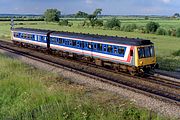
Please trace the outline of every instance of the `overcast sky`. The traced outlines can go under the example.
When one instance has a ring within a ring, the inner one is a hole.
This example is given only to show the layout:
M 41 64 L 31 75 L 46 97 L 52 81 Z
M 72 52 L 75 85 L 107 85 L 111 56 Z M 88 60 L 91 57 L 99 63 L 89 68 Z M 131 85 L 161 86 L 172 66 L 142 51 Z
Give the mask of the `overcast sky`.
M 102 14 L 115 15 L 171 15 L 175 13 L 176 12 L 180 13 L 180 0 L 0 0 L 0 14 L 6 13 L 12 14 L 16 13 L 17 14 L 42 14 L 46 9 L 51 8 L 56 8 L 62 12 L 62 14 L 71 14 L 75 13 L 80 10 L 86 12 L 91 13 L 97 8 L 102 8 L 103 10 Z

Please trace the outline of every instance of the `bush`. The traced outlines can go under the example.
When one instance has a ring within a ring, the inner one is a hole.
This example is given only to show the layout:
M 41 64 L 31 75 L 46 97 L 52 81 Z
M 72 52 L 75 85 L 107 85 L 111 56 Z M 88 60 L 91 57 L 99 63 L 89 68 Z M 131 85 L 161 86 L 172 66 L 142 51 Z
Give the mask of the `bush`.
M 96 20 L 95 25 L 96 26 L 100 27 L 103 26 L 103 20 Z
M 64 26 L 68 26 L 70 27 L 74 24 L 72 23 L 71 23 L 67 20 L 60 20 L 59 23 L 59 25 Z
M 155 22 L 152 22 L 152 21 L 146 24 L 146 31 L 149 33 L 155 33 L 160 26 L 159 23 Z
M 24 23 L 18 23 L 18 25 L 24 25 Z
M 133 32 L 136 28 L 137 30 L 137 25 L 135 24 L 127 24 L 129 25 L 124 25 L 121 29 L 122 31 L 131 32 Z
M 68 26 L 68 22 L 69 24 L 68 20 L 60 20 L 59 23 L 59 25 L 64 26 Z
M 180 63 L 179 65 L 180 60 L 176 59 L 172 59 L 172 57 L 157 57 L 157 61 L 161 70 L 174 71 L 180 68 Z M 174 56 L 178 56 L 179 52 L 178 54 L 178 51 L 176 51 L 177 53 L 174 52 L 173 54 Z
M 168 35 L 171 36 L 172 31 L 169 29 L 167 32 Z
M 141 112 L 139 111 L 135 108 L 128 108 L 130 109 L 126 109 L 125 112 L 124 110 L 122 115 L 124 120 L 140 120 L 141 118 Z
M 176 30 L 174 29 L 169 29 L 167 33 L 169 36 L 176 36 Z
M 179 37 L 180 37 L 180 29 L 179 27 L 176 31 L 176 36 Z
M 145 16 L 145 20 L 149 20 L 149 17 L 147 16 Z
M 111 28 L 117 27 L 115 28 L 119 27 L 120 28 L 121 27 L 121 23 L 118 19 L 114 17 L 114 18 L 111 19 L 106 22 L 105 27 L 108 28 L 113 29 Z
M 178 50 L 172 53 L 174 57 L 175 56 L 180 56 L 180 50 Z
M 137 28 L 140 32 L 141 33 L 146 33 L 146 27 L 144 26 L 138 26 L 138 28 Z
M 167 35 L 167 33 L 166 29 L 162 28 L 158 28 L 156 32 L 157 35 Z
M 74 23 L 70 22 L 68 24 L 69 27 L 73 26 L 73 24 Z
M 116 26 L 111 29 L 113 30 L 120 30 L 120 27 Z

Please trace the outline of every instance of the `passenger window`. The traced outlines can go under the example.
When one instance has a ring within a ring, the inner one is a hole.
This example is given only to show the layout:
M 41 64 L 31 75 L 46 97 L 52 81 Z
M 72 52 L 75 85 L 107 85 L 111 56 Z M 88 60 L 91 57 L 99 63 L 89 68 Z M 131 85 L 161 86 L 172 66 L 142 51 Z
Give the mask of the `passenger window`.
M 24 34 L 22 32 L 21 34 L 21 38 L 23 38 Z
M 23 38 L 26 38 L 27 36 L 27 34 L 23 34 Z
M 72 46 L 76 46 L 76 40 L 72 40 Z
M 51 37 L 51 43 L 56 43 L 56 38 L 55 37 Z
M 90 43 L 88 43 L 88 48 L 91 49 L 92 49 L 92 44 Z
M 42 35 L 41 37 L 41 41 L 44 41 L 44 39 Z
M 80 47 L 83 48 L 84 48 L 84 42 L 82 40 L 80 43 Z
M 62 44 L 63 42 L 62 38 L 58 38 L 59 44 Z
M 35 40 L 35 35 L 32 35 L 32 40 Z
M 64 39 L 62 39 L 62 44 L 65 45 L 66 44 L 66 40 Z
M 37 35 L 35 35 L 35 42 L 37 39 Z
M 41 36 L 41 40 L 42 42 L 46 42 L 46 37 L 45 36 Z
M 96 50 L 97 50 L 97 44 L 95 43 L 92 45 L 94 46 L 93 49 Z
M 67 38 L 65 41 L 65 45 L 69 45 L 69 40 Z
M 111 47 L 113 46 L 108 45 L 108 50 L 106 50 L 110 53 L 112 53 L 113 48 Z
M 117 54 L 118 52 L 117 46 L 114 46 L 114 53 Z
M 21 39 L 21 33 L 18 33 L 18 35 Z
M 106 46 L 108 45 L 103 45 L 103 51 L 107 52 L 105 51 L 107 51 L 107 47 Z
M 47 37 L 46 36 L 42 37 L 44 38 L 43 41 L 46 42 L 47 42 Z
M 124 49 L 123 47 L 119 47 L 118 49 L 118 53 L 122 55 L 124 55 L 125 50 Z
M 41 41 L 41 36 L 38 36 L 38 41 Z
M 18 37 L 18 33 L 14 32 L 14 37 Z
M 27 36 L 28 39 L 31 39 L 31 35 L 29 33 Z
M 69 40 L 69 45 L 72 46 L 72 40 Z
M 102 44 L 97 44 L 97 49 L 98 51 L 102 51 Z
M 88 42 L 84 42 L 84 48 L 86 48 L 87 50 L 88 46 Z
M 76 41 L 78 43 L 76 45 L 79 49 L 81 47 L 80 43 L 82 43 L 80 41 Z

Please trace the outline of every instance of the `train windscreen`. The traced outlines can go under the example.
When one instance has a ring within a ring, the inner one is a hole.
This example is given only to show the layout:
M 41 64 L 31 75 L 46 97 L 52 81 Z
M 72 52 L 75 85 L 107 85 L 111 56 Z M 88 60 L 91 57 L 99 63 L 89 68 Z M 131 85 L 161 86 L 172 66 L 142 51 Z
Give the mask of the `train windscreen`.
M 139 58 L 143 58 L 154 57 L 155 53 L 154 55 L 154 46 L 149 46 L 145 47 L 142 47 L 138 48 L 138 52 Z

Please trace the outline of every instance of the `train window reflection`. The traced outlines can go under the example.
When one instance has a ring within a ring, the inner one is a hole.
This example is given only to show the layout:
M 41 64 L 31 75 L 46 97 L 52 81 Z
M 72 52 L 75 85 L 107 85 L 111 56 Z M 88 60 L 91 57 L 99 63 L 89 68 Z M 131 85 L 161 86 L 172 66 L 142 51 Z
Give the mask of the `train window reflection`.
M 153 57 L 154 55 L 154 46 L 147 46 L 149 47 L 144 47 L 138 48 L 138 52 L 139 58 L 144 58 Z

